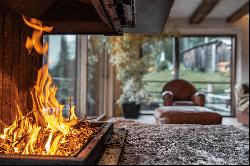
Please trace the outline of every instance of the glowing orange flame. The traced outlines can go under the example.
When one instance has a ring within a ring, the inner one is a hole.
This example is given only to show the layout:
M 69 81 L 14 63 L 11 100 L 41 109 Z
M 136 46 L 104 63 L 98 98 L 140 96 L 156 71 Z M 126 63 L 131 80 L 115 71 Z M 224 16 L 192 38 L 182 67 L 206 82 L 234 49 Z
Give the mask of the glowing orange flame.
M 87 123 L 79 123 L 79 121 L 75 114 L 75 107 L 69 107 L 69 116 L 67 119 L 63 117 L 62 112 L 65 106 L 59 103 L 56 97 L 57 88 L 54 84 L 51 76 L 48 71 L 48 65 L 44 65 L 38 72 L 37 80 L 35 86 L 32 88 L 30 93 L 32 98 L 33 109 L 31 112 L 24 116 L 17 105 L 18 115 L 12 125 L 4 129 L 4 133 L 0 137 L 0 153 L 9 154 L 22 154 L 26 155 L 28 154 L 51 155 L 72 155 L 74 149 L 80 148 L 87 140 L 90 136 L 94 134 L 94 129 L 89 127 Z M 51 32 L 53 28 L 51 27 L 43 27 L 41 21 L 32 18 L 29 23 L 23 15 L 25 23 L 36 30 L 33 32 L 32 39 L 28 37 L 26 45 L 30 52 L 34 45 L 34 49 L 40 54 L 45 54 L 48 49 L 48 44 L 47 42 L 43 48 L 39 42 L 43 32 Z M 83 125 L 83 127 L 77 129 L 73 127 L 79 124 Z M 68 147 L 72 150 L 67 150 Z
M 51 32 L 53 29 L 53 27 L 42 26 L 42 22 L 34 18 L 31 18 L 29 22 L 25 16 L 23 16 L 23 19 L 26 24 L 30 27 L 34 29 L 36 29 L 35 30 L 32 35 L 32 38 L 28 37 L 27 36 L 26 46 L 27 50 L 28 48 L 29 54 L 33 48 L 33 46 L 37 53 L 41 54 L 45 54 L 48 50 L 48 43 L 45 43 L 43 47 L 41 43 L 40 43 L 43 32 Z

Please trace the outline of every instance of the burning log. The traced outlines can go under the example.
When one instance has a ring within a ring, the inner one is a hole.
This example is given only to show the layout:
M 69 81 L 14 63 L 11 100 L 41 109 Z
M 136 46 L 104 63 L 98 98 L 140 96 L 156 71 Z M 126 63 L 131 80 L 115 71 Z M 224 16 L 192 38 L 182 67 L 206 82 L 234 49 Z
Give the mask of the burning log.
M 74 145 L 81 146 L 77 142 L 71 143 L 77 139 L 75 134 L 73 139 L 67 138 L 66 142 L 60 146 L 60 150 L 64 153 L 68 153 L 70 151 L 75 152 L 68 156 L 62 155 L 21 155 L 15 154 L 1 155 L 1 151 L 5 150 L 10 146 L 6 143 L 6 147 L 0 146 L 0 163 L 10 165 L 14 164 L 17 165 L 24 165 L 22 164 L 29 165 L 45 164 L 52 165 L 57 164 L 70 165 L 68 164 L 75 165 L 90 165 L 97 164 L 103 152 L 107 142 L 112 135 L 113 127 L 113 123 L 88 123 L 89 127 L 94 128 L 98 130 L 95 135 L 89 138 L 78 150 L 74 151 Z M 85 123 L 78 123 L 74 128 L 78 130 L 80 128 L 84 127 Z M 38 139 L 42 140 L 42 141 L 48 138 L 39 137 Z M 81 139 L 84 139 L 83 135 L 80 135 Z M 40 136 L 46 136 L 41 134 Z
M 67 135 L 63 135 L 60 131 L 54 132 L 50 132 L 47 128 L 43 127 L 33 127 L 30 133 L 20 133 L 23 129 L 19 127 L 24 119 L 22 119 L 11 126 L 12 128 L 5 129 L 5 136 L 2 135 L 0 139 L 0 154 L 7 154 L 40 155 L 48 155 L 67 156 L 71 156 L 75 154 L 90 138 L 98 132 L 99 128 L 97 127 L 90 127 L 88 122 L 83 121 L 76 125 L 72 127 Z M 32 124 L 33 126 L 36 124 Z

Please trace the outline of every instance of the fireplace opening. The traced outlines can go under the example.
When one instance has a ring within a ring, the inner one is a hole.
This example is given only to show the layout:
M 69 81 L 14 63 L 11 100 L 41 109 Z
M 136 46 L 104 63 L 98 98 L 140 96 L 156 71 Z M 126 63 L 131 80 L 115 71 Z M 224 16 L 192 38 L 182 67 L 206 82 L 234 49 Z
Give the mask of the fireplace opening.
M 112 133 L 113 127 L 112 123 L 104 123 L 90 122 L 86 120 L 86 117 L 82 119 L 78 118 L 76 114 L 76 108 L 71 99 L 64 103 L 59 102 L 56 95 L 58 88 L 53 82 L 53 78 L 50 74 L 48 64 L 44 64 L 37 72 L 37 76 L 36 81 L 30 89 L 29 93 L 31 100 L 30 104 L 32 109 L 25 111 L 21 109 L 17 98 L 13 110 L 16 110 L 16 116 L 10 125 L 4 124 L 4 132 L 0 134 L 0 160 L 1 164 L 95 164 L 101 155 L 105 145 Z M 42 22 L 34 18 L 28 18 L 23 15 L 23 21 L 28 27 L 33 29 L 32 35 L 28 35 L 26 42 L 27 56 L 35 51 L 37 55 L 35 56 L 40 56 L 44 59 L 47 59 L 48 43 L 42 40 L 43 32 L 50 33 L 54 27 L 44 26 Z M 66 110 L 68 116 L 63 116 Z

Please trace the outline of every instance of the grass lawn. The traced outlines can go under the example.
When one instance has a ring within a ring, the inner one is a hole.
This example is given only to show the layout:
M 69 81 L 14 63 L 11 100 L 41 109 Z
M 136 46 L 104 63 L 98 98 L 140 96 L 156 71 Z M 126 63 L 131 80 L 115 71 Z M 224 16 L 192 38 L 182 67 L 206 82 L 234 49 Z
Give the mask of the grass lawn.
M 156 96 L 160 97 L 160 93 L 165 83 L 173 79 L 173 75 L 171 70 L 163 70 L 165 71 L 156 72 L 147 74 L 144 76 L 145 86 L 147 90 L 151 92 L 153 96 L 158 97 Z M 201 82 L 230 82 L 230 77 L 222 73 L 217 73 L 219 72 L 214 73 L 210 72 L 205 73 L 203 72 L 193 71 L 181 69 L 180 76 L 181 79 L 185 79 L 192 82 L 198 81 Z M 226 89 L 230 89 L 230 83 L 226 83 L 228 84 L 212 84 L 213 91 L 216 93 L 223 93 Z M 208 84 L 195 84 L 196 88 L 200 91 L 207 91 L 208 87 Z M 146 83 L 146 81 L 163 81 L 161 82 L 150 82 Z

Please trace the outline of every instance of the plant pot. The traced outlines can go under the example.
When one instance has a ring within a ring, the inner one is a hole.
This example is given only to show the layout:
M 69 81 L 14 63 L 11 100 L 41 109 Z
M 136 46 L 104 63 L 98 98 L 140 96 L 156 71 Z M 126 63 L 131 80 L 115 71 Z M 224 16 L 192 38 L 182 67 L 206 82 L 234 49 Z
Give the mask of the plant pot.
M 124 103 L 123 105 L 122 103 L 123 113 L 123 114 L 125 118 L 138 119 L 139 115 L 140 107 L 141 106 L 134 103 Z

